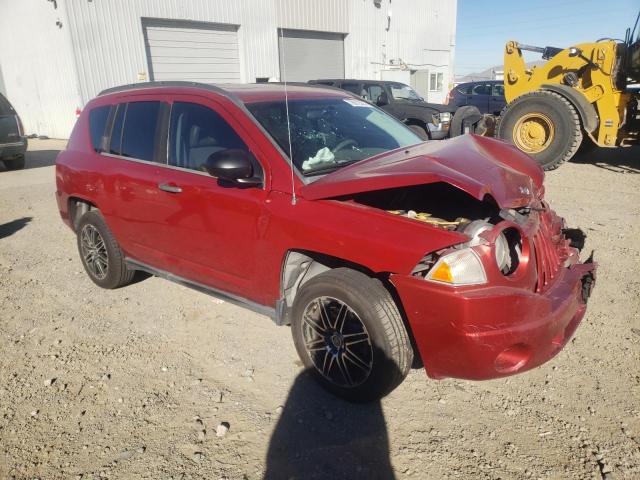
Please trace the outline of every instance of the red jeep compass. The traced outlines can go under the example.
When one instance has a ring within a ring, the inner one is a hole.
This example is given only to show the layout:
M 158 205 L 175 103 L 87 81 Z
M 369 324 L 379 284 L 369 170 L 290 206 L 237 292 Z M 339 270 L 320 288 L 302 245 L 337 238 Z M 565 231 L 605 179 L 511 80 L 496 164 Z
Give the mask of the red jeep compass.
M 548 361 L 568 342 L 583 316 L 594 279 L 594 263 L 578 260 L 585 235 L 578 229 L 569 229 L 544 201 L 543 172 L 531 158 L 498 140 L 467 135 L 449 141 L 424 143 L 401 122 L 347 92 L 321 87 L 266 84 L 218 87 L 182 82 L 135 84 L 104 91 L 83 110 L 67 147 L 57 158 L 57 201 L 62 218 L 76 233 L 80 256 L 89 277 L 102 288 L 118 288 L 130 282 L 135 270 L 145 270 L 270 315 L 278 325 L 290 324 L 298 354 L 325 387 L 348 400 L 367 401 L 385 395 L 402 381 L 417 357 L 431 378 L 453 377 L 480 380 L 522 372 Z

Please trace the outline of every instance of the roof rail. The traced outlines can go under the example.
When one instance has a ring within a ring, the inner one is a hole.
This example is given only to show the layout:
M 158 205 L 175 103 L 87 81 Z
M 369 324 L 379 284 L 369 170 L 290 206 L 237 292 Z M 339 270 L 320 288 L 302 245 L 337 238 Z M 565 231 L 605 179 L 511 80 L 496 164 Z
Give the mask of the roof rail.
M 197 88 L 210 91 L 224 96 L 228 98 L 238 105 L 243 105 L 241 101 L 234 95 L 220 87 L 215 85 L 195 82 L 183 81 L 151 81 L 149 82 L 142 82 L 123 85 L 109 88 L 101 91 L 97 96 L 102 96 L 108 94 L 133 90 L 163 87 L 186 87 Z

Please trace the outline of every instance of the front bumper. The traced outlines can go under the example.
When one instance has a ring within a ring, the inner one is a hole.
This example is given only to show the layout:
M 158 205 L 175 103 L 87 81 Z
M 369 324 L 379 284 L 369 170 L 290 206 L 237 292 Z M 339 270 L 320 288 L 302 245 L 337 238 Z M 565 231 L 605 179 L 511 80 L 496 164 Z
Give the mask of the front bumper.
M 24 155 L 27 149 L 28 142 L 25 136 L 24 138 L 17 142 L 5 143 L 0 143 L 0 159 L 9 161 L 20 156 Z
M 450 377 L 477 380 L 496 378 L 519 373 L 541 365 L 557 354 L 570 339 L 585 314 L 587 299 L 594 281 L 595 263 L 574 264 L 562 270 L 551 287 L 543 293 L 537 293 L 523 288 L 486 286 L 470 288 L 454 288 L 429 282 L 417 277 L 405 275 L 392 275 L 391 280 L 399 294 L 427 373 L 432 378 Z

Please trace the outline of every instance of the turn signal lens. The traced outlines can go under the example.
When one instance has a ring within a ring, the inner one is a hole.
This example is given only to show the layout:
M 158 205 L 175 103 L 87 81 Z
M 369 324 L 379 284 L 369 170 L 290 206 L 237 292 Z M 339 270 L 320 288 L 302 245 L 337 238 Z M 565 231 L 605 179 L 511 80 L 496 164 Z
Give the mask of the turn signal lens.
M 449 283 L 453 283 L 453 276 L 451 272 L 451 268 L 446 261 L 444 262 L 440 262 L 437 268 L 433 272 L 430 276 L 431 280 L 435 280 Z
M 487 282 L 486 275 L 482 264 L 476 253 L 472 249 L 468 249 L 457 250 L 442 256 L 435 264 L 426 276 L 426 280 L 454 285 L 467 285 L 482 284 Z

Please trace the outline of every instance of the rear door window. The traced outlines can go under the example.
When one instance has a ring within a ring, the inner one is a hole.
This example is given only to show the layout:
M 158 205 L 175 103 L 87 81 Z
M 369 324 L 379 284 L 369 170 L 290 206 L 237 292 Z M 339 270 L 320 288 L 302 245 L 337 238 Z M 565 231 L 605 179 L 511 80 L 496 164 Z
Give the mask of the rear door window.
M 160 112 L 161 102 L 157 101 L 145 101 L 143 102 L 132 102 L 128 103 L 124 120 L 120 155 L 142 160 L 153 161 L 154 157 L 156 135 L 160 118 Z
M 492 88 L 492 96 L 504 96 L 504 85 L 502 84 L 494 84 Z
M 156 146 L 158 142 L 162 121 L 162 103 L 158 101 L 140 101 L 118 105 L 111 131 L 109 153 L 142 160 L 154 161 Z
M 121 150 L 122 138 L 122 128 L 124 123 L 124 119 L 127 108 L 127 104 L 118 104 L 115 117 L 111 131 L 110 138 L 110 142 L 109 153 L 113 154 L 120 155 Z
M 478 84 L 473 87 L 471 91 L 473 95 L 490 95 L 491 89 L 491 85 L 489 84 Z
M 99 107 L 92 109 L 89 113 L 89 125 L 92 144 L 95 151 L 98 152 L 105 150 L 105 143 L 106 141 L 105 130 L 111 108 L 111 105 Z

